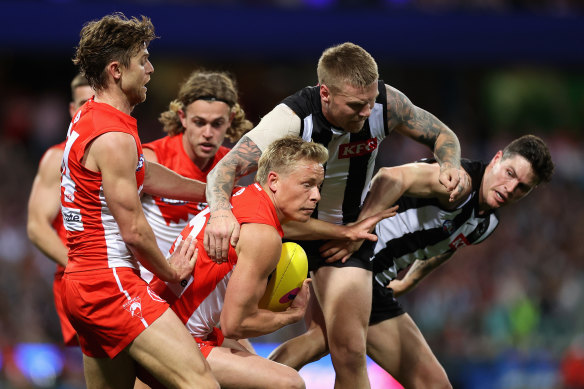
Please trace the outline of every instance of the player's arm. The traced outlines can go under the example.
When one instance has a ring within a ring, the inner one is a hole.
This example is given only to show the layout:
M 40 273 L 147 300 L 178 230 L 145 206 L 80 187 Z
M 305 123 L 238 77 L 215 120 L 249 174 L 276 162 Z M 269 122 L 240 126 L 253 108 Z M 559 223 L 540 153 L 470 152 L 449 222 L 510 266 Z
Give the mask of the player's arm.
M 156 162 L 146 159 L 145 164 L 146 171 L 144 182 L 144 192 L 159 196 L 182 200 L 195 201 L 205 201 L 205 190 L 206 186 L 203 182 L 196 180 L 187 178 Z
M 275 108 L 263 118 L 257 126 L 241 138 L 237 143 L 216 165 L 207 176 L 206 200 L 210 208 L 211 215 L 205 231 L 204 240 L 204 247 L 211 259 L 220 261 L 227 258 L 229 244 L 235 246 L 239 238 L 239 224 L 231 212 L 230 197 L 235 184 L 240 178 L 257 170 L 259 159 L 263 150 L 272 141 L 283 137 L 288 134 L 294 133 L 298 134 L 300 129 L 300 119 L 287 107 L 281 104 Z
M 39 165 L 39 169 L 33 183 L 28 204 L 27 234 L 32 243 L 37 247 L 49 258 L 62 266 L 66 266 L 68 251 L 56 232 L 52 227 L 52 223 L 55 217 L 61 217 L 60 212 L 60 168 L 63 152 L 62 150 L 55 148 L 51 148 L 44 155 Z
M 417 260 L 412 264 L 407 272 L 402 279 L 398 279 L 392 280 L 387 287 L 393 289 L 395 297 L 398 297 L 414 289 L 419 282 L 434 270 L 451 258 L 454 252 L 450 251 L 449 252 L 429 258 L 428 260 Z
M 186 277 L 190 274 L 194 265 L 192 258 L 194 247 L 190 253 L 190 257 L 185 256 L 180 259 L 177 255 L 174 262 L 168 262 L 157 246 L 154 234 L 143 213 L 138 193 L 135 172 L 138 161 L 136 154 L 136 145 L 133 137 L 127 133 L 119 132 L 109 132 L 96 138 L 88 148 L 86 152 L 85 167 L 101 172 L 103 191 L 109 209 L 119 227 L 122 238 L 131 251 L 142 263 L 149 270 L 165 281 L 177 282 Z
M 451 201 L 459 200 L 463 196 L 462 192 L 469 186 L 469 176 L 461 167 L 460 160 L 461 154 L 459 140 L 454 132 L 432 114 L 416 106 L 402 93 L 396 89 L 386 85 L 388 120 L 388 126 L 418 142 L 428 146 L 433 152 L 441 168 L 439 179 L 449 192 Z
M 222 331 L 226 337 L 237 339 L 259 336 L 273 332 L 287 325 L 298 321 L 303 317 L 307 306 L 309 294 L 308 281 L 304 284 L 301 291 L 288 309 L 282 312 L 275 312 L 258 308 L 258 303 L 265 292 L 269 276 L 275 268 L 281 255 L 281 239 L 274 227 L 262 224 L 251 223 L 242 225 L 240 239 L 237 246 L 238 260 L 228 284 L 225 296 L 224 304 L 220 319 Z
M 386 209 L 383 209 L 371 216 L 357 223 L 348 225 L 339 225 L 323 221 L 313 218 L 306 222 L 289 221 L 282 225 L 285 238 L 296 240 L 316 240 L 335 239 L 353 241 L 366 240 L 377 241 L 377 235 L 370 233 L 378 222 L 383 219 L 396 215 L 397 206 Z

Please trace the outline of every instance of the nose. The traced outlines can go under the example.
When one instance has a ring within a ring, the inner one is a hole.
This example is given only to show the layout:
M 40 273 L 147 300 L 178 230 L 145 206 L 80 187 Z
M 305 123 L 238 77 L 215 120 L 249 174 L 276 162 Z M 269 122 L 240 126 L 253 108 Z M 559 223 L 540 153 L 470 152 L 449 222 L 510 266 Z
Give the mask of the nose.
M 312 189 L 311 198 L 311 200 L 316 202 L 320 201 L 321 197 L 320 191 L 317 187 Z
M 154 72 L 154 68 L 151 62 L 148 59 L 146 66 L 146 73 L 149 74 L 153 73 Z
M 359 114 L 359 116 L 364 117 L 369 117 L 371 113 L 371 108 L 369 104 L 366 104 Z
M 518 187 L 519 182 L 516 180 L 512 180 L 505 185 L 505 189 L 507 190 L 508 196 L 508 197 L 512 198 L 515 193 Z
M 205 125 L 202 133 L 205 138 L 210 138 L 214 135 L 213 134 L 212 128 L 210 124 L 206 124 L 208 125 Z

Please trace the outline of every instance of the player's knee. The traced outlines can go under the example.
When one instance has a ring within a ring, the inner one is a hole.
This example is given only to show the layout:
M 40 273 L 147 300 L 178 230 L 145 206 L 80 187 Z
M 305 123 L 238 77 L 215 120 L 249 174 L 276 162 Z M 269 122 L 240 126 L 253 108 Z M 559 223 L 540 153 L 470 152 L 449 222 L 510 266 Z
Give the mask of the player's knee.
M 185 381 L 178 383 L 175 387 L 178 389 L 196 389 L 194 388 L 201 389 L 220 389 L 220 385 L 210 372 L 199 376 L 196 380 Z
M 412 372 L 411 376 L 414 377 L 417 382 L 410 387 L 429 389 L 452 389 L 452 386 L 444 369 L 437 361 L 431 363 L 419 364 L 410 372 Z
M 279 374 L 278 381 L 276 388 L 281 389 L 305 389 L 305 385 L 304 381 L 297 371 L 291 368 L 290 369 L 286 369 L 286 371 Z

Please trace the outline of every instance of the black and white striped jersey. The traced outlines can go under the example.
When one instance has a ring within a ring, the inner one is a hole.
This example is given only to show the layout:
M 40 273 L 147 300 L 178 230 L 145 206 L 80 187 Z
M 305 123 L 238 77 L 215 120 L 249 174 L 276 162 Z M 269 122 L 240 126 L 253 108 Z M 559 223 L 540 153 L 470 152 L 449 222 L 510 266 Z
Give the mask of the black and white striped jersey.
M 479 216 L 479 190 L 486 165 L 478 161 L 461 160 L 462 166 L 469 174 L 472 180 L 472 191 L 467 200 L 454 210 L 446 210 L 441 207 L 439 201 L 434 198 L 417 198 L 402 196 L 397 202 L 399 208 L 396 216 L 383 220 L 375 227 L 378 240 L 374 245 L 373 254 L 365 246 L 362 255 L 368 255 L 373 262 L 373 270 L 375 281 L 384 286 L 397 276 L 398 271 L 407 267 L 416 260 L 425 260 L 441 254 L 456 250 L 461 247 L 479 243 L 488 237 L 495 229 L 498 224 L 498 217 L 494 211 L 489 211 Z
M 329 158 L 325 168 L 325 176 L 321 191 L 321 199 L 313 217 L 329 222 L 339 224 L 345 224 L 356 220 L 360 211 L 360 207 L 364 199 L 372 177 L 379 144 L 389 133 L 387 122 L 387 101 L 385 85 L 383 81 L 379 81 L 379 93 L 370 116 L 365 122 L 363 129 L 358 133 L 354 134 L 335 128 L 327 121 L 322 112 L 319 87 L 307 87 L 283 100 L 284 104 L 291 108 L 301 119 L 301 125 L 300 136 L 305 140 L 319 143 L 328 148 Z

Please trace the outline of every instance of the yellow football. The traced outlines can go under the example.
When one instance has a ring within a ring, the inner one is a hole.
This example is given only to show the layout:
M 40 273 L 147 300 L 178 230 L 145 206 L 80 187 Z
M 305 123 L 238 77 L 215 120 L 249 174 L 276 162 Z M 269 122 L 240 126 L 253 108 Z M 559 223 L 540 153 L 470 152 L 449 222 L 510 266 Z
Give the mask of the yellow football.
M 276 312 L 283 311 L 290 306 L 293 300 L 299 292 L 303 282 L 307 278 L 308 264 L 306 254 L 302 247 L 296 243 L 292 242 L 285 242 L 282 246 L 281 256 L 276 268 L 272 273 L 269 278 L 265 293 L 258 306 L 263 309 L 268 309 Z

